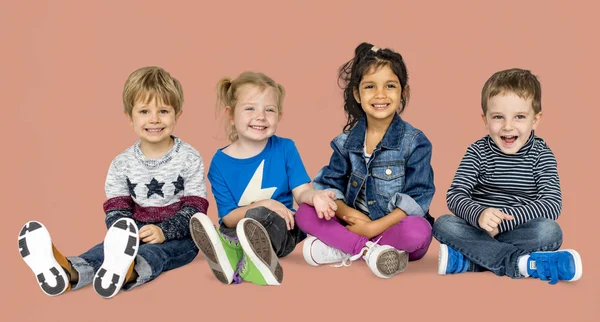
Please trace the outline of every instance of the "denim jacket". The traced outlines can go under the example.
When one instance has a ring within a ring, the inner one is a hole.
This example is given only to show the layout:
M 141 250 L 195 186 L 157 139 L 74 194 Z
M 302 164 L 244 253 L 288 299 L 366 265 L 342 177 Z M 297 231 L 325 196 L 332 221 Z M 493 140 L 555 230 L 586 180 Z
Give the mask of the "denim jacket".
M 370 218 L 376 220 L 392 212 L 396 208 L 401 208 L 408 216 L 420 216 L 432 221 L 428 211 L 435 191 L 433 171 L 431 164 L 432 146 L 430 142 L 422 132 L 404 121 L 396 114 L 383 138 L 375 148 L 367 165 L 363 156 L 366 128 L 366 117 L 361 118 L 355 126 L 348 132 L 342 133 L 332 140 L 331 145 L 333 152 L 329 164 L 319 171 L 313 182 L 315 190 L 331 190 L 336 194 L 335 199 L 342 200 L 348 205 L 356 209 L 355 202 L 362 186 L 366 185 L 366 200 Z

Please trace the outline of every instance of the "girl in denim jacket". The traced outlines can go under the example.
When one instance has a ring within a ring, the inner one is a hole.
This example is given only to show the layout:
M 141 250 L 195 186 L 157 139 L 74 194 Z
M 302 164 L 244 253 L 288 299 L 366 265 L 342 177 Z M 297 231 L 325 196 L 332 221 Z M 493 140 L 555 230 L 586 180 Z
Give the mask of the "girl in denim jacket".
M 296 214 L 296 223 L 303 230 L 313 236 L 306 239 L 303 249 L 304 258 L 310 264 L 316 266 L 329 263 L 339 263 L 346 267 L 352 261 L 362 257 L 377 277 L 389 278 L 403 272 L 406 268 L 409 260 L 418 260 L 424 256 L 431 242 L 431 226 L 434 219 L 427 213 L 435 190 L 431 161 L 432 145 L 423 133 L 406 122 L 399 115 L 406 106 L 409 96 L 408 74 L 402 56 L 392 50 L 379 48 L 367 43 L 361 43 L 355 50 L 355 57 L 340 68 L 339 78 L 344 84 L 344 108 L 347 115 L 347 121 L 343 133 L 334 138 L 331 144 L 333 151 L 329 164 L 320 171 L 314 180 L 315 189 L 334 191 L 337 208 L 334 216 L 319 215 L 311 205 L 301 204 Z

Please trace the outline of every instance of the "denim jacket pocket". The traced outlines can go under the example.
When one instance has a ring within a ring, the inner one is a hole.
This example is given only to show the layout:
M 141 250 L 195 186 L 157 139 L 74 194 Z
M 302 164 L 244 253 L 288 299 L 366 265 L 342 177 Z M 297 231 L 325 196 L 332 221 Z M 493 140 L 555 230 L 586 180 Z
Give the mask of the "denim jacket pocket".
M 371 174 L 374 179 L 377 194 L 389 198 L 397 192 L 401 191 L 404 185 L 405 179 L 405 168 L 403 163 L 391 163 L 387 164 L 382 164 L 372 165 Z

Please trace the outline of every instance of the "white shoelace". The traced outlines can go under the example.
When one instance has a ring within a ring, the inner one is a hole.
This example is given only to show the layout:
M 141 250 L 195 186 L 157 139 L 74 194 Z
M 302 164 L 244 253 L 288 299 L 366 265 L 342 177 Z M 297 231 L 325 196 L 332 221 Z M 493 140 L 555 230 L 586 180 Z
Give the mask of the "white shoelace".
M 364 254 L 365 259 L 371 251 L 376 247 L 373 246 L 377 245 L 378 247 L 378 243 L 382 237 L 380 237 L 380 238 L 373 242 L 369 241 L 367 242 L 365 247 L 363 247 L 359 253 L 355 255 L 351 256 L 345 256 L 341 263 L 333 266 L 337 268 L 342 267 L 347 267 L 351 266 L 352 262 L 355 261 L 363 256 L 363 252 L 366 251 L 365 256 Z

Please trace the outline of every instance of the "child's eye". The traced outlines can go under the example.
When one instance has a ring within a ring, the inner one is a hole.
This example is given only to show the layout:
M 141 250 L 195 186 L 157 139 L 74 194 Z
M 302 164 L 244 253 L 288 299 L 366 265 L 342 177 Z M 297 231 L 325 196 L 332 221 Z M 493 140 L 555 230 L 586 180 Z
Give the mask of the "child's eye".
M 396 85 L 394 84 L 389 84 L 388 83 L 387 88 L 396 88 Z
M 523 115 L 517 115 L 516 118 L 519 119 L 524 119 L 527 118 Z
M 499 115 L 495 115 L 491 118 L 494 119 L 502 119 L 503 117 Z
M 164 114 L 168 114 L 169 112 L 169 110 L 163 109 L 159 111 L 161 112 L 159 113 Z
M 252 111 L 254 110 L 254 107 L 247 107 L 243 110 Z
M 267 111 L 268 112 L 276 112 L 276 109 L 272 108 L 268 108 Z
M 148 110 L 147 110 L 143 109 L 145 110 L 140 110 L 139 113 L 142 114 L 147 114 L 148 112 Z
M 375 87 L 372 85 L 365 85 L 364 88 L 367 89 L 371 89 Z

